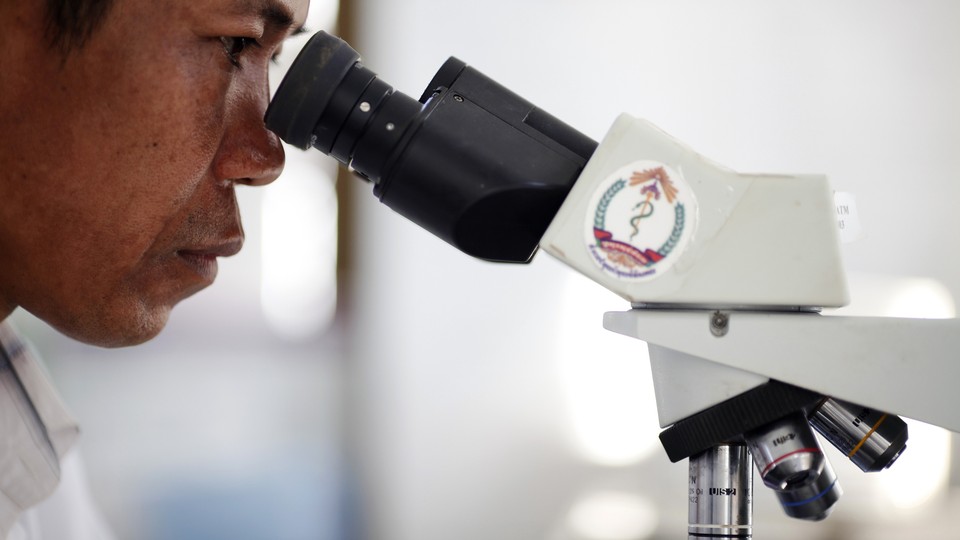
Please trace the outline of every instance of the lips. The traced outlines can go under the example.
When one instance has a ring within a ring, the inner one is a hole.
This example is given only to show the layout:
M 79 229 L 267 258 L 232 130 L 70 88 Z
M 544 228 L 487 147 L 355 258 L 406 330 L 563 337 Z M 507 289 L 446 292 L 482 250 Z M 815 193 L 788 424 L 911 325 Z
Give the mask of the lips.
M 218 267 L 216 258 L 232 256 L 239 252 L 243 244 L 243 238 L 237 238 L 219 242 L 177 250 L 175 255 L 205 281 L 212 283 L 216 276 Z
M 220 242 L 207 244 L 202 246 L 184 248 L 177 251 L 178 254 L 185 254 L 193 256 L 210 257 L 216 258 L 219 257 L 228 257 L 236 254 L 241 250 L 243 243 L 243 238 L 233 238 L 235 239 L 225 240 Z

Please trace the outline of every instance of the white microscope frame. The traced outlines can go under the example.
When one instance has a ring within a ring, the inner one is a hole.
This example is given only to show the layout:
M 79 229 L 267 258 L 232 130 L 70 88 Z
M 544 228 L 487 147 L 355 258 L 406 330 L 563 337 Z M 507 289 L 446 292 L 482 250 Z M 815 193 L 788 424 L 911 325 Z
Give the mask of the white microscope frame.
M 544 250 L 632 303 L 636 310 L 604 315 L 605 328 L 649 343 L 660 425 L 665 427 L 774 379 L 823 394 L 960 432 L 960 363 L 950 357 L 960 351 L 960 325 L 956 319 L 936 320 L 821 315 L 821 308 L 841 307 L 849 301 L 840 254 L 833 192 L 824 176 L 743 175 L 712 163 L 647 122 L 624 115 L 616 121 L 583 172 L 540 243 Z M 623 213 L 652 213 L 643 201 L 660 203 L 660 216 L 667 215 L 667 225 L 647 227 L 645 232 L 671 238 L 636 239 L 638 222 Z M 661 259 L 637 266 L 647 245 L 670 252 Z M 611 254 L 619 250 L 632 254 L 626 266 L 604 259 L 603 241 Z M 666 192 L 671 191 L 674 208 L 682 200 L 685 209 L 671 218 Z M 631 173 L 638 179 L 631 195 L 627 195 Z M 645 198 L 640 195 L 641 182 L 648 181 Z M 661 182 L 653 189 L 658 169 Z

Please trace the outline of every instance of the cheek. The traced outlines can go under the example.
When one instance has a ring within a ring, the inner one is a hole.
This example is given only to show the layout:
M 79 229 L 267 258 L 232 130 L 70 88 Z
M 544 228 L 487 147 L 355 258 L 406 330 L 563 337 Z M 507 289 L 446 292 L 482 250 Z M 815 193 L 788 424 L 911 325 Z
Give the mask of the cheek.
M 139 120 L 133 126 L 134 136 L 142 139 L 129 141 L 134 149 L 140 145 L 149 159 L 150 167 L 155 174 L 165 171 L 180 171 L 181 176 L 201 176 L 208 172 L 222 137 L 228 90 L 222 82 L 209 74 L 210 70 L 198 70 L 189 64 L 174 70 L 151 85 L 152 94 L 141 107 Z
M 114 126 L 114 164 L 109 185 L 116 188 L 117 215 L 122 216 L 129 221 L 128 231 L 149 235 L 158 233 L 165 223 L 184 207 L 204 182 L 211 182 L 212 163 L 222 136 L 224 92 L 215 85 L 186 73 L 174 72 L 149 85 L 149 95 L 141 95 L 136 108 L 129 114 L 121 114 Z
M 132 74 L 97 92 L 99 100 L 85 96 L 81 104 L 99 105 L 79 108 L 69 125 L 59 124 L 65 131 L 55 154 L 32 161 L 40 166 L 25 167 L 36 189 L 20 192 L 21 223 L 34 225 L 22 228 L 18 252 L 31 251 L 29 264 L 49 282 L 48 289 L 60 291 L 59 297 L 102 295 L 147 263 L 145 259 L 163 248 L 163 241 L 177 232 L 214 184 L 210 168 L 221 136 L 225 91 L 200 75 L 173 62 L 149 74 Z M 29 246 L 45 246 L 39 252 Z

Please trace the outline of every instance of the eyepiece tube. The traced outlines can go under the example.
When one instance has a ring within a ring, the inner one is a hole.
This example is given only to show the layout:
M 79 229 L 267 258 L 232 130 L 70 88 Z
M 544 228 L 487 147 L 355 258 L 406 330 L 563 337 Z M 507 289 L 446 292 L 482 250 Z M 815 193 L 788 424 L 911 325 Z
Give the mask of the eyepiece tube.
M 282 81 L 265 115 L 266 126 L 287 142 L 302 149 L 315 148 L 331 156 L 374 184 L 374 192 L 384 204 L 466 253 L 479 258 L 499 262 L 529 262 L 539 245 L 539 240 L 598 144 L 456 58 L 449 59 L 440 69 L 418 101 L 394 89 L 361 63 L 359 54 L 340 39 L 320 31 L 306 44 Z

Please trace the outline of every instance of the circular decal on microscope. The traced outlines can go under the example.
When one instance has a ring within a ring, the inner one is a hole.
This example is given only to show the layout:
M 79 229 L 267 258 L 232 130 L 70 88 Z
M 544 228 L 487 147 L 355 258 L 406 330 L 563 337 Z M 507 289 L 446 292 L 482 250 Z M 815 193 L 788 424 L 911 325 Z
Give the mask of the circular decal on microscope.
M 644 160 L 632 163 L 618 170 L 599 185 L 588 206 L 585 238 L 591 258 L 604 273 L 623 280 L 638 281 L 650 280 L 662 274 L 677 260 L 692 236 L 696 218 L 696 202 L 691 189 L 680 173 L 659 161 Z

